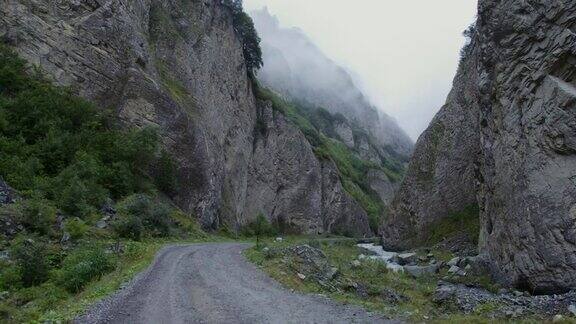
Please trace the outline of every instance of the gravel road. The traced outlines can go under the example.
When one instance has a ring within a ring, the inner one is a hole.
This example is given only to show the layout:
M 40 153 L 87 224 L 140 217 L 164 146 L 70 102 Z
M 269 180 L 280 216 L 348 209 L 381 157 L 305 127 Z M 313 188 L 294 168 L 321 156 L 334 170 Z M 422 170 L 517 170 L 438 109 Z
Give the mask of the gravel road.
M 321 296 L 292 293 L 273 280 L 242 256 L 242 251 L 251 246 L 247 244 L 224 243 L 222 244 L 201 244 L 168 246 L 159 252 L 150 268 L 139 275 L 126 287 L 113 296 L 95 305 L 84 315 L 76 319 L 75 323 L 324 323 L 390 323 L 387 320 L 356 307 L 339 304 Z

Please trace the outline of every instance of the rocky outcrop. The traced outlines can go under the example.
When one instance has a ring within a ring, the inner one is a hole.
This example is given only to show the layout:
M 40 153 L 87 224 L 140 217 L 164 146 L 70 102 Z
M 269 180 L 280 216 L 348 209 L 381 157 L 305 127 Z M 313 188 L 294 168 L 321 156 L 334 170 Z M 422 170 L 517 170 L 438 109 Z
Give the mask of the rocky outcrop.
M 479 199 L 481 208 L 482 231 L 480 249 L 490 261 L 495 277 L 506 283 L 537 292 L 562 292 L 576 286 L 576 2 L 567 0 L 547 1 L 485 1 L 479 3 L 478 37 L 480 45 L 480 127 L 481 154 Z
M 413 157 L 410 162 L 406 175 L 391 205 L 390 212 L 381 228 L 385 245 L 391 248 L 404 248 L 417 244 L 432 224 L 453 212 L 462 210 L 477 201 L 476 172 L 480 148 L 479 135 L 479 109 L 477 101 L 477 91 L 478 75 L 475 69 L 477 62 L 475 54 L 469 54 L 461 63 L 451 92 L 446 103 L 417 142 Z M 470 53 L 477 51 L 477 44 L 473 43 L 469 45 Z
M 378 195 L 381 200 L 385 205 L 389 205 L 391 203 L 392 199 L 397 191 L 399 186 L 399 182 L 392 181 L 388 175 L 384 171 L 376 169 L 370 169 L 367 174 L 367 182 L 371 189 Z
M 322 168 L 303 135 L 280 115 L 258 105 L 247 72 L 241 44 L 234 30 L 231 12 L 220 0 L 147 0 L 137 1 L 115 0 L 65 1 L 35 0 L 31 1 L 7 0 L 0 7 L 0 39 L 14 47 L 21 56 L 44 71 L 56 84 L 69 86 L 77 93 L 102 107 L 113 108 L 125 127 L 153 126 L 159 130 L 163 144 L 176 160 L 181 190 L 172 198 L 180 207 L 197 215 L 204 227 L 214 229 L 223 224 L 235 230 L 263 211 L 271 220 L 282 222 L 289 228 L 299 232 L 314 233 L 327 231 L 324 225 Z M 342 191 L 351 209 L 358 205 Z M 358 227 L 355 232 L 369 235 L 369 229 Z M 335 181 L 329 190 L 339 190 L 339 181 Z M 358 212 L 352 215 L 366 219 L 366 213 Z M 330 217 L 345 219 L 338 211 Z
M 302 31 L 297 29 L 286 29 L 281 27 L 276 17 L 273 17 L 265 8 L 251 14 L 255 22 L 256 27 L 262 38 L 262 47 L 265 64 L 258 77 L 262 83 L 291 100 L 302 102 L 314 107 L 322 107 L 334 114 L 339 114 L 345 117 L 351 122 L 355 123 L 374 139 L 375 147 L 381 155 L 387 158 L 397 158 L 404 161 L 408 159 L 413 149 L 412 141 L 390 116 L 380 112 L 373 106 L 362 92 L 356 85 L 348 72 L 329 59 L 320 49 L 316 47 Z M 343 140 L 349 144 L 350 137 L 348 130 L 342 130 L 345 132 Z
M 301 132 L 285 118 L 283 114 L 273 109 L 270 103 L 260 102 L 258 114 L 258 126 L 255 130 L 255 143 L 248 183 L 248 189 L 245 209 L 246 221 L 259 213 L 264 213 L 286 233 L 309 233 L 313 234 L 336 233 L 365 237 L 372 235 L 366 213 L 346 192 L 341 185 L 339 173 L 332 162 L 318 160 L 314 154 L 311 146 Z
M 383 235 L 389 242 L 403 244 L 426 228 L 426 224 L 449 211 L 477 199 L 480 207 L 481 229 L 479 250 L 489 264 L 494 277 L 501 283 L 538 293 L 563 292 L 576 287 L 576 35 L 576 2 L 566 0 L 544 1 L 511 1 L 481 0 L 473 42 L 456 80 L 454 89 L 448 102 L 419 141 L 406 180 L 393 204 L 394 212 L 386 224 Z M 468 100 L 456 105 L 458 96 Z
M 340 181 L 340 177 L 337 169 L 332 161 L 326 160 L 322 162 L 322 194 L 323 216 L 324 226 L 328 232 L 357 237 L 366 237 L 371 231 L 366 213 L 354 199 L 352 199 L 344 189 Z

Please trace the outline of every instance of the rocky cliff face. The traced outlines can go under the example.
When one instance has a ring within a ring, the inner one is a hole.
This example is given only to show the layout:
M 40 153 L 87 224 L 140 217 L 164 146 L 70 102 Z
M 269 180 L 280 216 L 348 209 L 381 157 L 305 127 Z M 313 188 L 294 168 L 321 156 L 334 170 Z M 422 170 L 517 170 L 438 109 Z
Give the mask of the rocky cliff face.
M 479 251 L 489 262 L 495 278 L 503 283 L 539 293 L 566 291 L 576 286 L 576 180 L 576 2 L 567 0 L 543 1 L 509 1 L 481 0 L 473 48 L 463 64 L 448 102 L 419 141 L 409 174 L 399 195 L 394 202 L 394 212 L 383 235 L 392 243 L 404 243 L 409 234 L 426 229 L 421 225 L 443 216 L 442 209 L 449 211 L 477 199 L 480 206 L 481 230 Z M 455 109 L 454 95 L 470 99 L 468 103 Z M 428 177 L 420 178 L 418 172 L 433 170 Z M 422 194 L 429 205 L 424 205 L 415 198 Z M 455 164 L 453 169 L 443 169 L 445 163 Z M 460 190 L 461 202 L 454 204 Z M 440 129 L 443 136 L 432 136 Z M 451 176 L 441 170 L 451 170 Z
M 330 231 L 333 222 L 352 225 L 355 233 L 362 236 L 371 234 L 364 211 L 357 209 L 357 204 L 341 188 L 339 181 L 324 181 L 325 169 L 314 155 L 303 135 L 280 116 L 272 114 L 266 103 L 258 103 L 247 75 L 241 44 L 234 31 L 230 11 L 217 0 L 147 0 L 137 1 L 115 0 L 65 1 L 32 0 L 6 0 L 0 8 L 0 37 L 31 63 L 38 66 L 60 85 L 65 85 L 101 106 L 113 109 L 127 127 L 153 126 L 158 128 L 165 146 L 177 160 L 181 191 L 173 198 L 182 208 L 194 212 L 207 228 L 216 228 L 223 223 L 235 229 L 248 222 L 260 212 L 298 232 L 314 233 Z M 327 216 L 324 203 L 327 196 L 336 196 L 345 207 Z M 264 116 L 266 132 L 258 133 L 258 115 Z
M 385 244 L 392 248 L 405 248 L 419 243 L 428 232 L 430 226 L 453 212 L 458 212 L 471 205 L 476 204 L 477 198 L 476 172 L 480 149 L 479 134 L 479 107 L 477 101 L 477 85 L 478 81 L 476 52 L 478 47 L 475 41 L 469 45 L 470 54 L 461 63 L 451 92 L 446 103 L 417 142 L 416 147 L 405 177 L 391 205 L 390 212 L 382 228 Z
M 479 41 L 481 45 L 479 70 L 482 76 L 479 83 L 481 166 L 479 199 L 482 211 L 482 231 L 480 249 L 490 260 L 496 277 L 505 282 L 538 292 L 556 292 L 576 287 L 576 1 L 481 1 L 479 7 Z
M 384 205 L 389 205 L 399 185 L 399 179 L 391 177 L 380 169 L 390 168 L 401 174 L 413 148 L 413 143 L 392 118 L 378 111 L 367 99 L 354 83 L 349 73 L 328 58 L 313 44 L 303 32 L 297 29 L 287 29 L 280 26 L 279 21 L 265 8 L 252 13 L 256 27 L 262 38 L 262 47 L 265 64 L 258 75 L 259 81 L 265 86 L 275 91 L 288 101 L 292 102 L 308 111 L 321 110 L 321 114 L 331 114 L 332 123 L 317 125 L 322 134 L 342 143 L 359 158 L 372 164 L 377 167 L 367 172 L 365 181 L 370 191 L 376 193 L 375 197 Z

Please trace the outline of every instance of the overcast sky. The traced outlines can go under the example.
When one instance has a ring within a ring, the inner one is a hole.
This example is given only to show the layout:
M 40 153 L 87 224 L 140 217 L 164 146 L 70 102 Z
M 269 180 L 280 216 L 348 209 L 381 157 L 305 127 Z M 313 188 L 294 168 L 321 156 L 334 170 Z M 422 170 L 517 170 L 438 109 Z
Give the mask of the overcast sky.
M 458 64 L 459 52 L 465 41 L 461 33 L 475 20 L 477 0 L 289 0 L 288 0 L 244 0 L 245 9 L 249 11 L 267 6 L 270 12 L 278 17 L 283 27 L 299 27 L 332 59 L 355 74 L 364 90 L 373 103 L 395 118 L 413 139 L 417 138 L 443 104 L 448 93 Z

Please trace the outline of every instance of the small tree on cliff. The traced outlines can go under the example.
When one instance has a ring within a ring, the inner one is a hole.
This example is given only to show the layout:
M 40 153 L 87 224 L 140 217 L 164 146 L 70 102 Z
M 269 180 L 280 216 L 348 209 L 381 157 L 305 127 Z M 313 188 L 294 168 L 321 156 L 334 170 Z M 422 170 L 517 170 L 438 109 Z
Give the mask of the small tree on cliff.
M 261 40 L 256 31 L 252 18 L 246 14 L 243 10 L 242 0 L 225 0 L 221 3 L 230 8 L 233 14 L 233 23 L 235 31 L 242 43 L 243 51 L 249 76 L 253 78 L 258 69 L 259 69 L 263 66 L 262 53 L 260 45 Z

